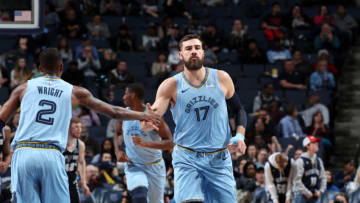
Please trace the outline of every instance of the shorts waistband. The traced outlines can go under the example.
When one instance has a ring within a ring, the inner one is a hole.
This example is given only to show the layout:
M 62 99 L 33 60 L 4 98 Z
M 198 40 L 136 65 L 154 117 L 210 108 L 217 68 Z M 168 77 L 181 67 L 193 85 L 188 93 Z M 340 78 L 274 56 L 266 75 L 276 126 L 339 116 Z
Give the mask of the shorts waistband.
M 145 165 L 149 166 L 158 164 L 163 160 L 161 159 L 157 160 L 153 162 L 147 163 Z
M 194 150 L 190 148 L 179 145 L 175 145 L 181 148 L 194 153 L 203 154 L 214 154 L 226 151 L 227 149 L 228 148 L 224 148 L 211 152 L 199 152 Z
M 61 152 L 60 148 L 57 146 L 53 144 L 44 142 L 38 142 L 26 141 L 22 141 L 17 143 L 16 143 L 15 147 L 15 151 L 17 149 L 23 148 L 27 148 L 42 149 L 59 150 L 57 151 Z

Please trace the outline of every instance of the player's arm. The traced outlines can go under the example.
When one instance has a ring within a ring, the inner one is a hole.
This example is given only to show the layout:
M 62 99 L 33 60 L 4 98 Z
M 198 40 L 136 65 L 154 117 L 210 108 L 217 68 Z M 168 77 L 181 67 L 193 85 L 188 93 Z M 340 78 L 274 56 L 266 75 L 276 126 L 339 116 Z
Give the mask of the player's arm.
M 119 148 L 119 141 L 118 134 L 122 134 L 122 121 L 118 121 L 116 124 L 116 130 L 113 137 L 114 146 L 114 150 L 117 161 L 122 162 L 124 162 L 128 160 L 128 159 L 125 152 L 121 151 Z
M 10 165 L 11 159 L 12 151 L 10 147 L 11 137 L 11 129 L 7 126 L 6 125 L 3 129 L 3 133 L 5 140 L 4 139 L 3 152 L 3 160 L 6 164 Z
M 240 146 L 240 150 L 243 154 L 244 153 L 246 148 L 244 142 L 245 136 L 244 138 L 247 122 L 247 117 L 246 112 L 241 102 L 239 97 L 235 91 L 235 88 L 232 80 L 230 76 L 225 72 L 220 70 L 219 72 L 218 70 L 218 78 L 220 83 L 221 89 L 222 89 L 225 96 L 227 105 L 228 105 L 229 111 L 234 113 L 235 117 L 236 132 L 236 136 L 234 137 L 235 141 L 235 142 L 242 141 L 241 145 L 245 146 Z
M 151 111 L 145 112 L 138 112 L 134 111 L 124 108 L 116 106 L 111 105 L 96 98 L 86 89 L 81 87 L 74 86 L 73 91 L 73 95 L 75 96 L 75 100 L 77 100 L 80 104 L 85 106 L 95 111 L 113 118 L 121 120 L 144 120 L 151 121 L 157 124 L 160 123 L 160 117 Z
M 162 82 L 157 91 L 156 97 L 155 101 L 151 107 L 152 110 L 161 116 L 163 116 L 165 113 L 169 105 L 170 101 L 175 102 L 174 99 L 175 99 L 173 96 L 174 92 L 176 95 L 176 85 L 177 83 L 175 78 L 171 77 Z
M 85 196 L 89 196 L 90 192 L 90 191 L 87 185 L 86 178 L 86 169 L 85 152 L 85 145 L 80 139 L 79 141 L 79 154 L 78 165 L 78 169 L 80 176 L 80 184 L 82 188 L 85 195 Z
M 20 105 L 20 102 L 24 92 L 25 92 L 27 85 L 27 83 L 24 83 L 13 90 L 9 98 L 2 107 L 0 111 L 0 130 L 4 127 L 6 122 L 16 113 L 16 111 Z
M 172 137 L 172 133 L 171 133 L 170 129 L 164 120 L 163 119 L 159 127 L 158 133 L 159 135 L 162 139 L 161 141 L 145 141 L 140 137 L 142 136 L 134 136 L 132 137 L 134 144 L 138 145 L 145 148 L 159 149 L 164 150 L 168 150 L 172 149 L 174 145 Z

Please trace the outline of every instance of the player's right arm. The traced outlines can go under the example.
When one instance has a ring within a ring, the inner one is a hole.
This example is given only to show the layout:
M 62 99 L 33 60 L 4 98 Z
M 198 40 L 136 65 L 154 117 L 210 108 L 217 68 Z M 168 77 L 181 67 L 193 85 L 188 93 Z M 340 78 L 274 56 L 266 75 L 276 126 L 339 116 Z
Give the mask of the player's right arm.
M 153 111 L 161 116 L 163 116 L 165 113 L 171 101 L 174 106 L 176 101 L 177 82 L 175 78 L 171 77 L 162 82 L 157 91 L 156 97 L 155 101 L 151 107 Z
M 150 121 L 156 124 L 160 124 L 160 117 L 151 111 L 147 112 L 139 112 L 130 110 L 116 106 L 111 105 L 96 98 L 86 89 L 81 87 L 74 86 L 73 91 L 73 96 L 74 96 L 73 100 L 75 100 L 80 104 L 85 106 L 95 111 L 113 118 L 121 120 L 143 120 Z
M 27 85 L 27 83 L 24 83 L 13 90 L 9 98 L 2 107 L 0 111 L 0 120 L 5 123 L 16 113 L 16 111 L 20 105 L 21 100 L 25 92 Z M 0 131 L 3 127 L 5 126 L 0 126 Z

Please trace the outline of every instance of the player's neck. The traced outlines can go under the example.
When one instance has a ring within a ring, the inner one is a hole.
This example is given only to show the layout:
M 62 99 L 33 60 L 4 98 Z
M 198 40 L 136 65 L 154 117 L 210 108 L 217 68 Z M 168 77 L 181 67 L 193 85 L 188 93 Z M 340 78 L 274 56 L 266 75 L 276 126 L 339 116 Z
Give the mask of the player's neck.
M 186 68 L 184 70 L 184 74 L 187 80 L 193 84 L 196 85 L 200 84 L 205 78 L 206 72 L 206 70 L 204 66 L 203 67 L 197 70 L 190 70 Z
M 145 111 L 145 104 L 142 102 L 134 102 L 131 108 L 132 110 L 141 112 Z

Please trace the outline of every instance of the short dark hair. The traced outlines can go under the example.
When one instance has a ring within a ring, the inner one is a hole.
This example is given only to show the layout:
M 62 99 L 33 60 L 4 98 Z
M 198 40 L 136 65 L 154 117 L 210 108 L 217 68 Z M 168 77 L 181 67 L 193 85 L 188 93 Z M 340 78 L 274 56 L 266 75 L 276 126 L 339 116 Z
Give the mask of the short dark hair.
M 292 115 L 293 113 L 297 108 L 296 104 L 292 103 L 291 104 L 290 103 L 286 109 L 286 113 L 289 115 Z
M 62 58 L 57 48 L 48 48 L 41 52 L 40 57 L 40 66 L 50 73 L 54 73 L 59 70 L 58 69 L 59 64 L 61 64 Z
M 272 2 L 272 7 L 276 6 L 280 6 L 282 5 L 278 2 L 274 2 L 273 4 Z
M 135 93 L 135 94 L 138 98 L 140 100 L 144 100 L 145 91 L 143 85 L 139 83 L 133 83 L 127 86 L 127 87 L 130 92 Z
M 183 36 L 179 42 L 179 49 L 180 51 L 183 43 L 183 42 L 188 41 L 193 39 L 197 39 L 201 41 L 202 47 L 202 49 L 204 45 L 203 41 L 202 41 L 200 36 L 196 34 L 190 34 Z

